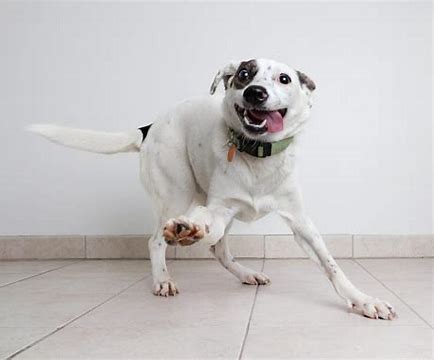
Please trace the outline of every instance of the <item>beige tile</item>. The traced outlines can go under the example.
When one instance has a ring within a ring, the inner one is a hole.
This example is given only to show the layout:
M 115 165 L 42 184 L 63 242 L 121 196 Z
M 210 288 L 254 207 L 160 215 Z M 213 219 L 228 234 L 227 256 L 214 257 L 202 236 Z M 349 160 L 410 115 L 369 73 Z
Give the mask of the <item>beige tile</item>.
M 55 272 L 50 272 L 13 285 L 15 293 L 19 293 L 23 294 L 42 291 L 42 289 L 49 294 L 60 294 L 64 295 L 69 294 L 73 295 L 98 294 L 102 294 L 113 295 L 126 288 L 135 282 L 146 276 L 150 276 L 150 272 L 142 273 L 124 273 L 118 274 L 114 273 L 100 274 L 96 275 L 83 273 L 79 275 L 71 274 L 59 274 Z
M 432 256 L 433 239 L 434 235 L 354 235 L 354 257 L 358 258 L 375 257 L 427 257 Z
M 2 260 L 0 263 L 0 274 L 20 274 L 31 275 L 59 268 L 63 266 L 69 265 L 75 263 L 75 260 L 14 260 L 10 261 L 6 260 Z
M 232 323 L 236 327 L 243 323 L 248 316 L 254 297 L 256 287 L 242 284 L 216 261 L 204 260 L 193 261 L 187 260 L 177 260 L 168 265 L 172 277 L 180 289 L 180 294 L 175 297 L 164 298 L 155 296 L 151 294 L 152 282 L 150 278 L 141 281 L 111 301 L 70 325 L 74 327 L 125 328 L 136 328 L 151 329 L 155 323 L 165 326 L 175 327 L 187 324 L 215 326 Z M 242 261 L 244 265 L 260 271 L 262 261 Z M 112 316 L 112 314 L 122 314 L 122 316 Z
M 271 235 L 265 237 L 265 258 L 308 258 L 305 253 L 295 241 L 293 235 Z M 340 235 L 323 235 L 323 238 L 329 250 L 334 257 L 339 258 L 352 258 L 352 235 L 338 234 Z
M 148 242 L 149 236 L 139 235 L 94 235 L 90 236 L 86 236 L 86 258 L 99 258 L 103 259 L 114 258 L 149 258 Z
M 434 291 L 433 282 L 426 281 L 386 281 L 385 284 L 401 299 L 415 311 L 427 322 L 434 327 Z
M 54 270 L 67 265 L 73 264 L 77 260 L 36 260 L 16 260 L 14 261 L 0 261 L 0 287 L 3 286 L 38 275 L 45 272 Z
M 149 260 L 93 260 L 87 259 L 89 260 L 83 260 L 66 267 L 54 271 L 58 274 L 62 274 L 68 276 L 74 276 L 81 277 L 85 276 L 92 277 L 103 276 L 113 274 L 119 276 L 126 273 L 136 273 L 145 275 L 150 273 L 151 264 Z
M 228 241 L 231 252 L 235 257 L 244 258 L 264 258 L 264 235 L 229 235 Z
M 434 324 L 433 310 L 434 306 L 434 259 L 359 259 L 357 261 L 395 293 L 399 297 L 410 306 L 422 317 L 433 326 Z
M 0 327 L 0 358 L 7 358 L 15 352 L 21 349 L 35 341 L 41 338 L 45 335 L 49 333 L 53 329 L 47 328 L 37 328 L 4 327 Z
M 18 356 L 17 359 L 160 359 L 236 359 L 243 336 L 242 324 L 232 326 L 211 326 L 205 322 L 201 324 L 191 324 L 187 322 L 181 325 L 172 326 L 163 320 L 155 323 L 147 329 L 143 328 L 66 328 L 32 347 Z
M 326 277 L 303 260 L 292 261 L 272 260 L 266 260 L 264 271 L 271 279 L 270 286 L 259 288 L 251 323 L 260 326 L 286 326 L 290 324 L 294 326 L 375 326 L 381 326 L 392 327 L 406 325 L 422 325 L 426 324 L 391 292 L 386 289 L 383 285 L 368 275 L 365 271 L 350 260 L 340 260 L 341 267 L 347 275 L 361 291 L 389 302 L 394 306 L 399 315 L 399 319 L 395 321 L 374 321 L 361 316 L 350 311 L 343 300 L 339 297 Z
M 169 263 L 169 270 L 182 291 L 178 296 L 166 298 L 156 297 L 151 294 L 151 279 L 143 280 L 115 298 L 82 317 L 57 333 L 23 353 L 19 358 L 182 358 L 188 359 L 217 358 L 225 359 L 237 358 L 241 346 L 256 292 L 256 287 L 243 285 L 219 264 L 215 261 L 205 260 L 194 261 L 186 260 L 177 260 Z M 260 270 L 262 266 L 262 260 L 241 260 L 244 265 Z
M 30 277 L 31 275 L 21 273 L 15 274 L 11 273 L 5 274 L 1 274 L 0 272 L 0 287 L 5 286 L 9 284 L 11 284 L 19 280 L 22 280 Z
M 72 319 L 106 300 L 109 296 L 106 294 L 92 294 L 50 293 L 42 289 L 39 291 L 23 292 L 17 291 L 13 288 L 18 284 L 14 284 L 0 289 L 0 327 L 26 327 L 30 328 L 39 327 L 57 327 Z
M 129 261 L 119 260 L 85 260 L 38 276 L 24 281 L 9 285 L 0 289 L 0 327 L 47 327 L 52 326 L 57 327 L 97 305 L 126 288 L 138 280 L 146 276 L 150 276 L 149 261 L 143 261 L 133 260 Z
M 6 236 L 0 238 L 0 260 L 21 259 L 56 259 L 79 258 L 85 258 L 85 244 L 84 237 L 79 235 L 72 235 L 70 236 Z
M 369 272 L 381 281 L 393 280 L 396 281 L 420 281 L 433 282 L 434 278 L 434 259 L 358 259 L 357 262 L 361 264 Z
M 286 327 L 278 326 L 259 326 L 251 325 L 243 353 L 243 359 L 282 359 L 295 358 L 299 359 L 320 358 L 342 359 L 357 358 L 370 359 L 374 358 L 383 359 L 389 358 L 398 359 L 408 358 L 415 359 L 430 359 L 432 355 L 431 329 L 424 327 L 405 326 L 392 328 L 367 326 L 361 327 L 337 327 L 329 326 L 325 327 L 311 326 L 293 326 L 289 323 Z

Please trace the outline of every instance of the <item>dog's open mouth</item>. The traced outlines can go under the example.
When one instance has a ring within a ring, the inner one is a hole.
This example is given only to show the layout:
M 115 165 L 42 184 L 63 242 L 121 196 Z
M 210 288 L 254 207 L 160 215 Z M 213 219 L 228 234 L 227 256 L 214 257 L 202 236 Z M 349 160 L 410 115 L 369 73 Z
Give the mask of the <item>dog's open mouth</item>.
M 286 108 L 275 110 L 245 109 L 235 104 L 235 109 L 244 127 L 249 131 L 253 133 L 260 134 L 267 132 L 277 132 L 283 130 L 283 119 L 287 111 Z

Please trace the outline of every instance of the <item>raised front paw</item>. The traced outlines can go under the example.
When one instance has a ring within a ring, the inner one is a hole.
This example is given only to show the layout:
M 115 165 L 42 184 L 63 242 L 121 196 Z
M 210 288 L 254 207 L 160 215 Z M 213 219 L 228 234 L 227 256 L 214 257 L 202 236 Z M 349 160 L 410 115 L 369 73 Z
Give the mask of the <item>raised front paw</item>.
M 173 281 L 169 279 L 170 280 L 158 282 L 154 284 L 153 293 L 154 295 L 159 296 L 167 297 L 170 296 L 174 296 L 179 293 L 179 291 L 176 285 Z
M 367 297 L 352 302 L 352 308 L 354 311 L 372 319 L 377 319 L 392 320 L 398 317 L 393 307 L 387 302 L 374 297 L 366 296 Z
M 184 217 L 180 217 L 176 219 L 170 219 L 166 224 L 163 230 L 163 235 L 167 244 L 175 246 L 176 245 L 186 246 L 191 245 L 198 241 L 204 237 L 204 232 L 199 226 L 194 224 Z

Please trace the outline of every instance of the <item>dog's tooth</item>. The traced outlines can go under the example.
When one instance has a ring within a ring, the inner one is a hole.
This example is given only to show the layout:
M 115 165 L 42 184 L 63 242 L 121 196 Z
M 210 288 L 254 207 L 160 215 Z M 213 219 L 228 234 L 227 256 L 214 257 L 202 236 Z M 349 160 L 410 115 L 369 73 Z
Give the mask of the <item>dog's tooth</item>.
M 257 128 L 261 128 L 265 126 L 266 122 L 266 120 L 264 120 L 261 124 L 257 125 L 259 124 L 250 123 L 250 122 L 246 116 L 243 118 L 246 124 L 253 127 Z

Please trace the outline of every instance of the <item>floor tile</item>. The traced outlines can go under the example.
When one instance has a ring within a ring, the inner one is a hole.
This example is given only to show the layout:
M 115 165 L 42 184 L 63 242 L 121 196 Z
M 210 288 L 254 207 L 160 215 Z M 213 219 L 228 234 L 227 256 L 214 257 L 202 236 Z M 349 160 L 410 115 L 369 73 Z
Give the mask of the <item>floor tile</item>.
M 159 323 L 155 323 L 151 329 L 100 328 L 96 329 L 68 328 L 64 329 L 19 355 L 16 359 L 161 359 L 236 359 L 240 346 L 240 336 L 238 327 L 232 328 L 213 327 L 205 324 L 200 326 L 186 324 L 170 328 Z
M 46 292 L 42 290 L 37 292 L 18 292 L 13 290 L 13 285 L 0 289 L 0 327 L 56 327 L 72 319 L 105 300 L 109 297 L 107 294 L 68 294 Z
M 20 274 L 1 274 L 0 272 L 0 287 L 16 282 L 16 281 L 21 280 L 27 278 L 32 275 L 27 275 L 22 273 Z
M 31 277 L 35 276 L 48 271 L 52 271 L 60 267 L 66 266 L 74 263 L 74 261 L 53 261 L 47 260 L 49 261 L 0 261 L 0 287 L 8 285 L 20 280 L 27 279 Z
M 247 320 L 256 290 L 255 286 L 244 285 L 215 261 L 192 261 L 174 261 L 170 270 L 180 289 L 180 294 L 175 297 L 164 298 L 155 296 L 151 294 L 152 283 L 151 278 L 141 281 L 114 299 L 70 325 L 73 327 L 105 327 L 148 328 L 157 322 L 162 326 L 180 326 L 187 324 L 219 325 L 240 321 L 243 325 Z M 263 261 L 246 261 L 242 264 L 260 270 Z M 122 316 L 112 316 L 112 314 L 119 314 Z
M 37 327 L 33 328 L 23 327 L 25 328 L 17 327 L 0 327 L 0 359 L 6 358 L 11 355 L 18 350 L 26 346 L 48 334 L 52 330 L 49 328 L 43 328 Z
M 256 287 L 242 284 L 215 261 L 206 260 L 198 261 L 182 261 L 178 260 L 169 264 L 169 269 L 180 287 L 181 292 L 178 296 L 169 298 L 155 297 L 151 292 L 151 278 L 141 281 L 120 295 L 72 323 L 66 328 L 22 354 L 19 358 L 184 358 L 188 359 L 195 358 L 236 358 L 239 353 L 255 295 Z M 258 270 L 262 267 L 262 260 L 249 260 L 242 263 Z M 82 346 L 76 346 L 78 341 Z
M 3 260 L 0 263 L 0 274 L 22 274 L 31 275 L 54 269 L 77 262 L 76 260 L 15 260 L 11 261 Z
M 364 317 L 350 311 L 343 300 L 339 297 L 326 277 L 319 271 L 309 273 L 310 265 L 298 260 L 299 266 L 294 266 L 293 262 L 271 261 L 265 261 L 264 271 L 272 278 L 270 286 L 259 288 L 252 319 L 252 325 L 260 327 L 267 326 L 280 326 L 284 327 L 291 326 L 335 326 L 352 327 L 359 326 L 390 327 L 407 325 L 424 325 L 425 323 L 415 314 L 398 298 L 380 283 L 371 277 L 365 277 L 366 273 L 361 267 L 351 261 L 340 261 L 342 267 L 349 277 L 360 281 L 353 281 L 361 291 L 389 302 L 393 305 L 399 315 L 399 319 L 392 321 L 375 321 Z M 294 272 L 298 267 L 299 275 L 296 280 Z M 290 274 L 290 278 L 285 277 L 286 272 Z
M 63 269 L 59 269 L 57 272 L 59 273 L 72 275 L 75 274 L 79 275 L 88 274 L 97 275 L 112 274 L 133 273 L 137 273 L 144 274 L 149 273 L 150 269 L 150 260 L 85 260 Z
M 145 260 L 85 260 L 0 288 L 0 359 L 39 339 L 72 319 L 71 323 L 18 355 L 17 358 L 40 359 L 116 359 L 120 358 L 155 359 L 234 359 L 239 356 L 253 303 L 254 307 L 242 358 L 278 359 L 295 358 L 404 358 L 422 359 L 432 357 L 433 331 L 422 318 L 432 324 L 432 261 L 426 259 L 360 260 L 337 260 L 345 273 L 362 291 L 389 301 L 396 307 L 400 318 L 394 321 L 375 321 L 350 312 L 319 268 L 311 260 L 267 260 L 245 259 L 239 262 L 258 271 L 264 266 L 264 271 L 272 280 L 271 285 L 256 287 L 243 284 L 214 260 L 174 260 L 168 263 L 169 272 L 182 292 L 176 297 L 163 298 L 152 295 L 151 289 L 150 262 Z M 48 262 L 26 262 L 6 265 L 0 261 L 0 281 L 48 269 Z
M 397 359 L 412 358 L 410 359 L 430 359 L 432 355 L 432 330 L 427 327 L 419 327 L 407 326 L 391 328 L 365 326 L 367 327 L 344 327 L 290 326 L 286 327 L 276 326 L 265 326 L 261 327 L 251 326 L 243 352 L 243 359 L 283 359 L 296 358 L 300 359 L 317 358 L 343 359 L 356 358 L 373 359 L 371 358 L 384 359 L 388 358 Z
M 58 326 L 97 305 L 146 276 L 150 276 L 149 261 L 114 261 L 84 261 L 20 282 L 0 288 L 0 326 L 29 327 L 35 327 Z
M 414 281 L 425 280 L 432 283 L 434 280 L 434 259 L 430 258 L 425 259 L 358 259 L 357 262 L 361 264 L 369 272 L 381 281 L 393 280 L 396 281 Z
M 434 278 L 433 274 L 434 264 L 434 259 L 388 259 L 378 260 L 371 259 L 367 260 L 358 260 L 365 268 L 389 288 L 432 326 L 434 326 Z
M 386 283 L 389 288 L 427 322 L 434 327 L 434 301 L 433 284 L 428 284 L 422 281 L 414 282 L 387 281 Z

